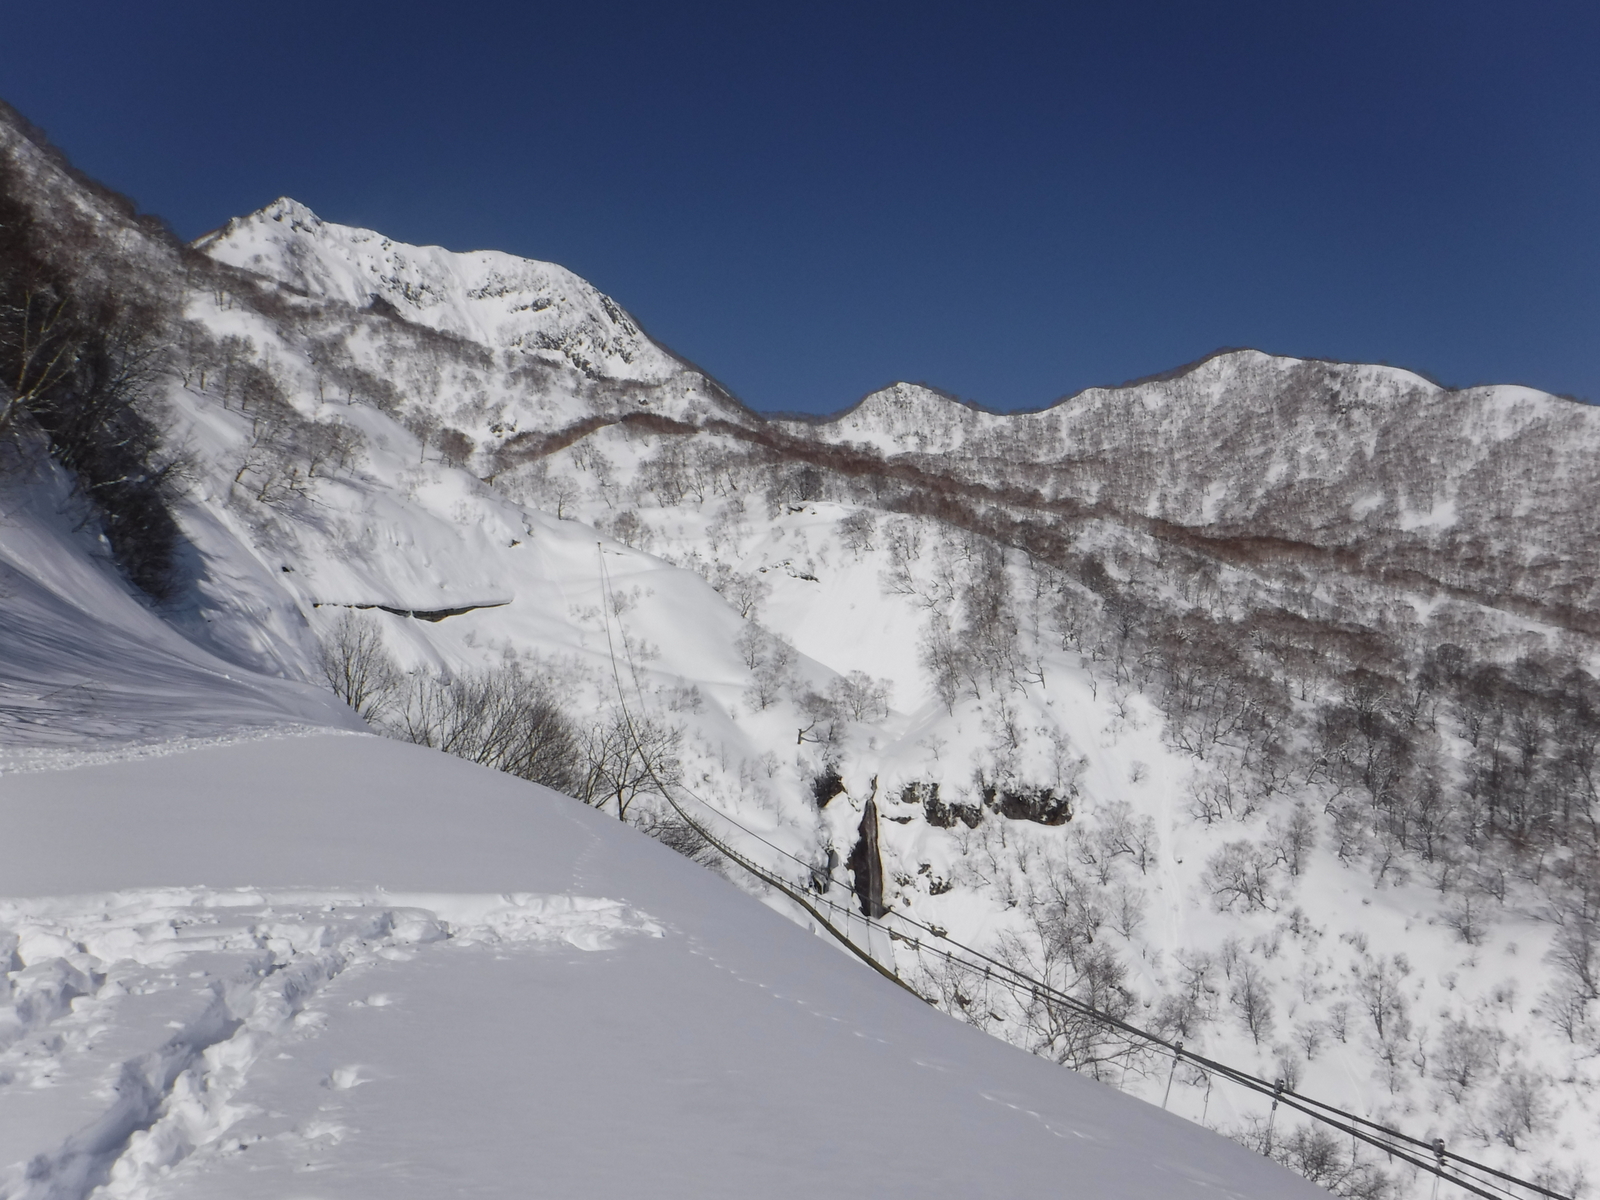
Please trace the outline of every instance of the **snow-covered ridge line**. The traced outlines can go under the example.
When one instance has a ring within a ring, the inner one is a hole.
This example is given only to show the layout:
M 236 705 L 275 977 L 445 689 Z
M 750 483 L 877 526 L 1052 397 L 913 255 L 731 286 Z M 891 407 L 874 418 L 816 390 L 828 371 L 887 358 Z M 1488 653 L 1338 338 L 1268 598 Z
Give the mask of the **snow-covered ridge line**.
M 1452 390 L 1405 369 L 1373 364 L 1295 358 L 1249 349 L 1220 352 L 1175 371 L 1119 385 L 1088 387 L 1038 409 L 1001 413 L 921 384 L 898 382 L 869 394 L 843 411 L 815 419 L 776 417 L 772 420 L 795 435 L 829 442 L 854 441 L 872 445 L 885 452 L 945 453 L 964 447 L 969 441 L 1002 433 L 1026 434 L 1012 449 L 1026 459 L 1045 460 L 1084 449 L 1080 438 L 1109 416 L 1138 425 L 1158 425 L 1175 435 L 1182 426 L 1214 424 L 1267 390 L 1294 388 L 1296 375 L 1314 376 L 1351 410 L 1381 420 L 1399 408 L 1448 401 L 1461 410 L 1451 423 L 1485 423 L 1503 438 L 1538 420 L 1579 415 L 1600 428 L 1600 410 L 1578 401 L 1519 386 L 1501 385 Z

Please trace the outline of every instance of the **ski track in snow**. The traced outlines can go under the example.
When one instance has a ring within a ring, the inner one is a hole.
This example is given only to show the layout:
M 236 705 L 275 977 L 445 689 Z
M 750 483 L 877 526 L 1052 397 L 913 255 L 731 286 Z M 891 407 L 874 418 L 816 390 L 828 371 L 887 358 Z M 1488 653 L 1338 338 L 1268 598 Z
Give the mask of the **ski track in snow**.
M 224 1142 L 228 1130 L 253 1109 L 232 1103 L 254 1064 L 283 1046 L 316 1037 L 328 1018 L 322 995 L 334 980 L 358 975 L 367 966 L 482 945 L 505 952 L 562 943 L 588 952 L 610 949 L 620 935 L 665 936 L 662 925 L 616 900 L 572 895 L 391 894 L 380 891 L 236 890 L 177 888 L 0 902 L 0 1146 L 14 1166 L 0 1178 L 0 1200 L 81 1200 L 92 1193 L 117 1200 L 146 1200 L 191 1157 L 241 1150 Z M 311 1118 L 284 1137 L 337 1142 L 351 1131 Z M 322 1086 L 344 1091 L 368 1081 L 362 1064 L 344 1064 L 330 1071 Z M 52 1089 L 90 1094 L 101 1107 L 85 1120 L 72 1104 L 47 1104 Z M 387 992 L 351 1002 L 352 1007 L 388 1008 L 397 998 Z

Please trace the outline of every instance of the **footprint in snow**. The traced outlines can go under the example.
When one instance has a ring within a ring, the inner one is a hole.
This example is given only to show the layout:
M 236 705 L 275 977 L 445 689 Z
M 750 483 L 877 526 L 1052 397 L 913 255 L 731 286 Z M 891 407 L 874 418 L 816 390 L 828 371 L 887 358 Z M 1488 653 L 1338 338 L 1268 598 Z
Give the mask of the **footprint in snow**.
M 371 1080 L 362 1077 L 360 1066 L 352 1064 L 335 1068 L 330 1074 L 325 1085 L 335 1090 L 347 1090 L 352 1089 Z

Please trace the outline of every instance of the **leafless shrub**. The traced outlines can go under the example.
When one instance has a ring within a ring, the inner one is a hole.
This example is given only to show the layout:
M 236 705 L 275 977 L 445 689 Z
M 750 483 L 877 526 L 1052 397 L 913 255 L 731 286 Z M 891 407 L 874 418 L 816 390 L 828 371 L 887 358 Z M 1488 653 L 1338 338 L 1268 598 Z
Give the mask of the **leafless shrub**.
M 1245 912 L 1274 908 L 1276 899 L 1272 883 L 1272 874 L 1276 859 L 1268 849 L 1246 839 L 1226 843 L 1208 862 L 1204 882 L 1213 897 L 1213 903 L 1219 911 L 1233 911 L 1241 908 Z
M 583 742 L 557 703 L 552 682 L 515 663 L 447 678 L 419 673 L 410 677 L 402 705 L 383 723 L 395 735 L 575 796 L 588 781 L 579 771 Z
M 323 677 L 336 695 L 369 722 L 377 722 L 391 712 L 402 700 L 404 677 L 384 646 L 381 630 L 372 617 L 346 610 L 340 617 L 330 635 L 322 641 L 318 663 Z
M 642 795 L 665 795 L 664 789 L 678 783 L 681 777 L 680 753 L 682 741 L 681 731 L 652 717 L 628 712 L 617 706 L 581 737 L 581 753 L 573 755 L 583 771 L 572 794 L 599 809 L 613 804 L 619 818 L 625 820 L 633 803 Z

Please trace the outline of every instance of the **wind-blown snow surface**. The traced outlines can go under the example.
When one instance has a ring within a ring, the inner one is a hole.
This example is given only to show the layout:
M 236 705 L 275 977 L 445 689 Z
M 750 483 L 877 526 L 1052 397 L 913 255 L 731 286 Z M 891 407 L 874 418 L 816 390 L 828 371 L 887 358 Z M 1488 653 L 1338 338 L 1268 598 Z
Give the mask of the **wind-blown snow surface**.
M 428 751 L 368 737 L 325 737 L 248 743 L 7 778 L 0 805 L 6 844 L 0 922 L 10 1001 L 0 1012 L 0 1195 L 12 1200 L 185 1197 L 683 1196 L 922 1196 L 1311 1197 L 1317 1190 L 1242 1147 L 950 1021 L 706 872 L 610 819 L 557 795 Z

